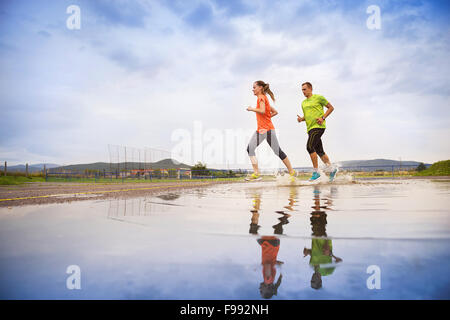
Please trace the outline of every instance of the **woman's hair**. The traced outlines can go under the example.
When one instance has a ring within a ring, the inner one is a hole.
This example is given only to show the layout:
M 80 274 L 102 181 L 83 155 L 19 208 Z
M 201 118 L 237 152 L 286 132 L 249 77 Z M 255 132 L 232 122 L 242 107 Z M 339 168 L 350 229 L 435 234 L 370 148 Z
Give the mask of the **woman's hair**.
M 275 98 L 273 93 L 270 89 L 269 84 L 264 82 L 265 81 L 259 80 L 257 81 L 255 81 L 255 83 L 263 88 L 263 93 L 266 94 L 266 93 L 270 95 L 271 99 L 275 102 Z

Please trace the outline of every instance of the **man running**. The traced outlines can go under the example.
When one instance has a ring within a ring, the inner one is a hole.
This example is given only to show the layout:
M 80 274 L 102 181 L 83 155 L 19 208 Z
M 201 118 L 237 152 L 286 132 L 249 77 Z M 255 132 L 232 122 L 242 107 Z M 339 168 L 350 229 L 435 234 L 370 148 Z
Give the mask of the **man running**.
M 297 122 L 307 121 L 306 122 L 308 137 L 307 146 L 307 150 L 310 155 L 314 170 L 312 176 L 308 181 L 313 181 L 319 178 L 320 174 L 318 170 L 318 155 L 327 167 L 327 171 L 330 172 L 330 182 L 333 180 L 338 169 L 332 166 L 328 156 L 326 154 L 323 149 L 321 138 L 326 128 L 326 123 L 325 119 L 333 112 L 334 108 L 322 95 L 312 94 L 312 85 L 309 81 L 302 84 L 302 91 L 306 99 L 302 101 L 303 117 L 297 115 Z M 327 108 L 325 114 L 323 107 Z

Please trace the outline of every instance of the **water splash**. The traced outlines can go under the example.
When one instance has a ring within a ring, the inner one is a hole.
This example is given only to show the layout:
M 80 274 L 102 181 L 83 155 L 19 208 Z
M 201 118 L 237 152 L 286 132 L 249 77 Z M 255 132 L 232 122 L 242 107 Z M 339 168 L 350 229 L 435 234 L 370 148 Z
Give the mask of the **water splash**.
M 275 175 L 276 181 L 277 186 L 298 186 L 319 185 L 342 184 L 354 183 L 355 180 L 352 174 L 348 173 L 339 173 L 339 167 L 337 173 L 333 182 L 329 182 L 329 172 L 327 175 L 323 170 L 319 169 L 320 177 L 313 181 L 305 180 L 301 180 L 297 178 L 292 182 L 291 176 L 287 173 L 278 173 Z

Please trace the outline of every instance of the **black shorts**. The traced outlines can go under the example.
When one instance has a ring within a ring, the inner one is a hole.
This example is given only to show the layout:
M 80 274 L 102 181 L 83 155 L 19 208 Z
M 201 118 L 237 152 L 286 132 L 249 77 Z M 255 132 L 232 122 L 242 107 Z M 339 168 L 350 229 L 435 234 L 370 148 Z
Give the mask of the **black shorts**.
M 325 154 L 322 143 L 321 138 L 325 130 L 324 128 L 312 128 L 308 133 L 307 149 L 308 153 L 311 154 L 315 152 L 321 157 Z

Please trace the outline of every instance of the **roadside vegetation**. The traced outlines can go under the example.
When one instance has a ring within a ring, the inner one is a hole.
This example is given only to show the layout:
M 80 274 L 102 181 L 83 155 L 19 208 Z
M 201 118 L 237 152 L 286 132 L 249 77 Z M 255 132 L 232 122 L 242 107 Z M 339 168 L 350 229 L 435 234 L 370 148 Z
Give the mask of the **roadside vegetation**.
M 425 169 L 419 170 L 419 167 L 417 173 L 415 173 L 415 176 L 450 176 L 450 160 L 443 160 L 445 161 L 441 161 L 433 163 L 428 169 Z

